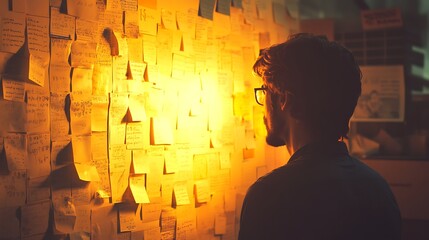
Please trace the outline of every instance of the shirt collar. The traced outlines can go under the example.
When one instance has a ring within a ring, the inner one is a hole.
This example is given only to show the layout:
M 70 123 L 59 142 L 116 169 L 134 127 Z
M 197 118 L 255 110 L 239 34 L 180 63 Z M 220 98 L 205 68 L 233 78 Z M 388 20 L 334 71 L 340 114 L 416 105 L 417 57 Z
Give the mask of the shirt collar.
M 307 159 L 312 157 L 317 158 L 321 158 L 325 156 L 330 157 L 341 156 L 348 155 L 347 145 L 343 142 L 337 141 L 333 142 L 329 141 L 327 142 L 318 142 L 310 143 L 297 150 L 290 158 L 288 162 L 289 163 L 304 159 Z

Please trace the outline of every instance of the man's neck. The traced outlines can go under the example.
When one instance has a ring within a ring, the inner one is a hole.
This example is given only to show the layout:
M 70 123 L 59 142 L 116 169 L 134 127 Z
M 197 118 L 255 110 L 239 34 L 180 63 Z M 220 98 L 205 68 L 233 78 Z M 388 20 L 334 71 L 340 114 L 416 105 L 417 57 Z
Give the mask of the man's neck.
M 298 150 L 308 144 L 319 140 L 319 137 L 315 136 L 314 133 L 308 130 L 310 128 L 306 128 L 303 123 L 298 123 L 293 125 L 295 125 L 296 126 L 292 126 L 289 132 L 289 135 L 287 139 L 288 140 L 286 145 L 290 155 L 292 155 Z
M 298 150 L 309 143 L 311 142 L 309 141 L 301 141 L 291 140 L 289 144 L 286 145 L 288 151 L 290 155 L 292 155 Z

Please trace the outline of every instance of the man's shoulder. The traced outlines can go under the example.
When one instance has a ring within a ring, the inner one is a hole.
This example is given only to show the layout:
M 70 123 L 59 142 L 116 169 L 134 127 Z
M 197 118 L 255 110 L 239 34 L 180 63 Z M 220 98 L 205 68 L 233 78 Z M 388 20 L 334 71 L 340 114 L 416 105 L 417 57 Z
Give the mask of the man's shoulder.
M 273 170 L 265 175 L 258 178 L 252 185 L 249 189 L 249 191 L 256 192 L 260 195 L 260 192 L 266 192 L 273 191 L 277 186 L 285 189 L 291 183 L 296 181 L 292 181 L 298 177 L 300 172 L 296 166 L 286 164 Z
M 274 209 L 278 209 L 280 206 L 280 204 L 285 204 L 285 200 L 283 196 L 285 192 L 294 192 L 293 188 L 296 182 L 291 179 L 289 174 L 290 170 L 290 166 L 284 165 L 272 171 L 261 177 L 250 186 L 247 191 L 244 202 L 243 207 L 246 211 L 256 211 L 263 215 L 267 215 L 272 214 Z
M 298 162 L 288 162 L 288 163 L 284 165 L 274 169 L 270 172 L 259 178 L 255 183 L 267 184 L 268 183 L 279 181 L 283 181 L 286 179 L 293 179 L 298 177 L 302 178 L 304 176 L 301 174 L 313 164 L 309 162 L 300 161 L 296 161 Z
M 325 159 L 321 158 L 309 159 L 301 159 L 301 161 L 291 162 L 275 169 L 258 179 L 251 187 L 255 191 L 266 191 L 267 187 L 274 189 L 278 186 L 285 190 L 289 187 L 294 188 L 297 182 L 303 183 L 306 182 L 317 182 L 323 179 L 352 178 L 356 177 L 362 180 L 367 179 L 364 181 L 378 182 L 385 183 L 385 180 L 375 171 L 359 160 L 349 156 L 336 159 Z

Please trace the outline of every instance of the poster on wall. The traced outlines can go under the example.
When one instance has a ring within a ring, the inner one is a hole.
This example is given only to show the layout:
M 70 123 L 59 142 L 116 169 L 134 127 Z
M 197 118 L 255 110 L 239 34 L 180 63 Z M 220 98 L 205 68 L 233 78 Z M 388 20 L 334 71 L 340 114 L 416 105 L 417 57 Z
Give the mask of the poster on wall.
M 395 28 L 399 28 L 403 26 L 402 14 L 400 8 L 390 8 L 388 9 L 381 9 L 369 10 L 361 11 L 361 19 L 362 29 L 365 31 L 378 29 Z
M 357 104 L 352 120 L 353 121 L 378 122 L 399 122 L 404 120 L 405 104 L 405 94 L 404 73 L 404 69 L 402 65 L 394 65 L 390 66 L 361 66 L 362 78 L 362 92 Z

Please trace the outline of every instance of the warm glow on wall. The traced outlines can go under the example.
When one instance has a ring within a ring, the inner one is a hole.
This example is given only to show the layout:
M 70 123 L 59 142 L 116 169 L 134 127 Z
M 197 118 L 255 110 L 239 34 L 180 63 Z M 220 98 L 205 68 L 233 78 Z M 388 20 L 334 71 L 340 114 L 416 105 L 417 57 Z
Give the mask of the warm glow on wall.
M 269 170 L 263 159 L 265 128 L 262 120 L 264 108 L 254 102 L 253 87 L 261 85 L 260 80 L 252 76 L 251 67 L 262 44 L 273 43 L 284 40 L 286 26 L 274 21 L 271 1 L 257 4 L 253 2 L 229 1 L 209 1 L 128 1 L 113 0 L 103 1 L 38 1 L 37 7 L 30 0 L 16 1 L 9 7 L 7 1 L 1 1 L 0 77 L 3 89 L 0 101 L 0 132 L 2 157 L 0 161 L 0 188 L 10 189 L 0 192 L 0 236 L 11 238 L 41 237 L 56 235 L 69 235 L 71 239 L 120 239 L 215 239 L 235 239 L 241 200 L 248 186 L 260 172 Z M 19 209 L 20 217 L 14 214 Z

